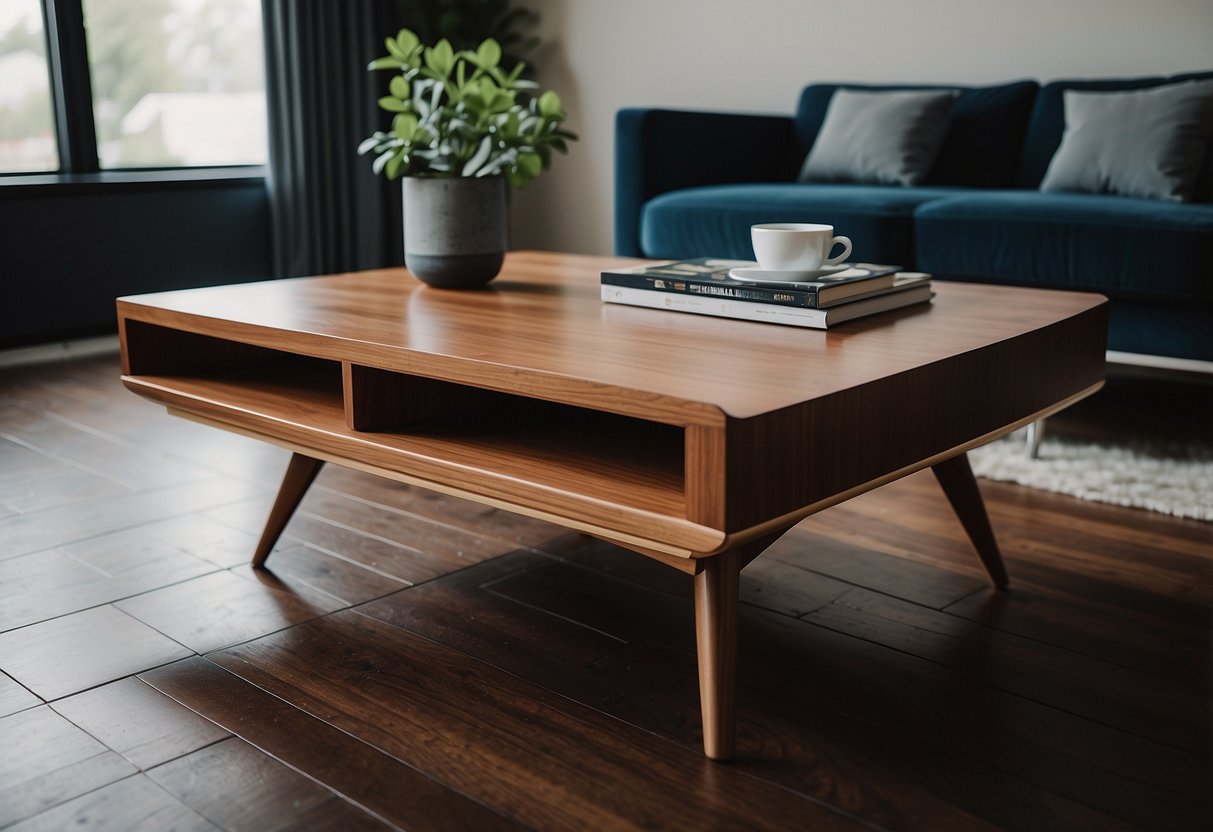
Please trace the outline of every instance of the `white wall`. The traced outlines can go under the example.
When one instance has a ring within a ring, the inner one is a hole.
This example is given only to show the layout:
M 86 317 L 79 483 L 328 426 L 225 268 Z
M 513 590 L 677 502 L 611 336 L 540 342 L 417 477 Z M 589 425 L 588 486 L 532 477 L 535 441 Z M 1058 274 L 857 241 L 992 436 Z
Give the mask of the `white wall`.
M 629 106 L 657 105 L 687 108 L 791 113 L 802 86 L 815 81 L 990 83 L 1029 78 L 1133 76 L 1213 69 L 1213 0 L 709 0 L 518 0 L 541 14 L 541 47 L 535 57 L 542 84 L 560 92 L 570 116 L 568 126 L 582 136 L 567 156 L 556 156 L 552 170 L 515 196 L 512 246 L 607 254 L 612 250 L 613 127 L 616 110 Z

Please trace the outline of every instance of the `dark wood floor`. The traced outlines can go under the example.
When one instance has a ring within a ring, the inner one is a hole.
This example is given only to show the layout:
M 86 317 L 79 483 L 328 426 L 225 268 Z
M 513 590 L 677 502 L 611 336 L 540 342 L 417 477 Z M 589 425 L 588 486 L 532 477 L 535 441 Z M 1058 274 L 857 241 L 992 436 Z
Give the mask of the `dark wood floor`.
M 23 830 L 497 829 L 1210 829 L 1210 642 L 1213 631 L 1213 526 L 982 482 L 1014 584 L 1009 595 L 991 590 L 930 475 L 918 475 L 812 517 L 746 569 L 742 588 L 739 760 L 722 766 L 700 754 L 690 578 L 618 549 L 547 525 L 328 466 L 261 574 L 245 565 L 286 459 L 285 452 L 175 419 L 120 389 L 116 360 L 107 357 L 0 371 L 0 827 Z M 1106 400 L 1139 421 L 1160 399 L 1124 407 L 1123 394 Z M 1084 410 L 1087 428 L 1101 429 L 1097 402 Z

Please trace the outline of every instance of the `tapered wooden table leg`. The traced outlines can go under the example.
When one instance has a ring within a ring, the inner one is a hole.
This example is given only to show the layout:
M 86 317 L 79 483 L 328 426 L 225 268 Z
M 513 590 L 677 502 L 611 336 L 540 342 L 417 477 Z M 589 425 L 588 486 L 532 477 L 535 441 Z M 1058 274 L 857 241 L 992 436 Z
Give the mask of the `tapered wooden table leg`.
M 723 760 L 733 756 L 735 740 L 735 708 L 736 640 L 740 568 L 736 554 L 731 552 L 709 559 L 695 576 L 695 613 L 704 751 L 709 758 Z
M 965 529 L 993 583 L 998 589 L 1007 589 L 1008 577 L 986 510 L 984 502 L 972 471 L 966 454 L 961 454 L 944 462 L 934 465 L 932 469 L 944 492 Z
M 259 568 L 263 565 L 286 525 L 317 475 L 324 462 L 295 452 L 291 458 L 284 478 L 252 558 L 252 567 Z

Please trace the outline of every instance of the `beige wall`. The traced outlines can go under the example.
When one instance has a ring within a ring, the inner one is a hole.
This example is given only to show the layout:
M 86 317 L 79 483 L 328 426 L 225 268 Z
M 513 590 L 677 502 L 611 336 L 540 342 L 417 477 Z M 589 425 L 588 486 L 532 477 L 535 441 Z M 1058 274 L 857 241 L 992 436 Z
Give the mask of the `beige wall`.
M 1167 73 L 1213 68 L 1213 0 L 783 0 L 518 0 L 540 12 L 543 44 L 536 56 L 543 84 L 557 90 L 566 102 L 570 127 L 582 136 L 569 155 L 556 157 L 552 170 L 515 197 L 512 246 L 610 254 L 612 246 L 613 122 L 618 108 L 643 105 L 790 113 L 802 86 L 813 81 L 872 81 L 982 83 L 1028 78 L 1091 77 Z

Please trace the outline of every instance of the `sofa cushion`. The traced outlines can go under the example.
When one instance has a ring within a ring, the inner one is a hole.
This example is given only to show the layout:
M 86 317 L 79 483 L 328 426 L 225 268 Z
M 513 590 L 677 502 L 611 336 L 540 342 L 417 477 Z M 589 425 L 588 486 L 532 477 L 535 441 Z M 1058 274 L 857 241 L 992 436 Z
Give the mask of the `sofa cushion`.
M 1113 92 L 1064 91 L 1063 98 L 1066 125 L 1061 142 L 1042 181 L 1040 190 L 1119 194 L 1144 198 L 1190 201 L 1213 129 L 1213 80 L 1184 82 L 1141 90 Z
M 924 181 L 925 185 L 988 187 L 1011 187 L 1014 181 L 1025 131 L 1039 85 L 1034 81 L 1020 81 L 1001 85 L 982 87 L 966 87 L 955 85 L 903 85 L 817 84 L 807 87 L 802 91 L 795 119 L 796 138 L 804 153 L 808 152 L 817 138 L 834 92 L 841 87 L 856 90 L 883 91 L 908 90 L 961 90 L 952 108 L 952 119 L 935 163 Z
M 1021 191 L 993 191 L 933 200 L 917 209 L 914 216 L 918 268 L 943 276 L 957 276 L 993 282 L 1101 292 L 1112 298 L 1213 302 L 1213 205 L 1181 203 L 1113 196 Z
M 836 233 L 848 236 L 853 242 L 852 261 L 913 265 L 912 213 L 922 202 L 963 191 L 958 189 L 798 183 L 720 185 L 688 188 L 659 195 L 646 203 L 641 213 L 641 243 L 645 256 L 660 258 L 686 258 L 700 256 L 754 259 L 749 226 L 758 223 L 781 222 L 815 222 L 835 225 Z
M 799 179 L 803 181 L 844 182 L 914 186 L 922 183 L 937 157 L 948 126 L 957 91 L 879 91 L 838 89 L 832 97 L 823 126 L 805 160 Z
M 1182 74 L 1170 77 L 1153 76 L 1124 79 L 1062 80 L 1051 82 L 1040 88 L 1029 120 L 1018 172 L 1015 178 L 1015 186 L 1035 189 L 1039 186 L 1056 150 L 1060 145 L 1065 126 L 1064 105 L 1064 93 L 1068 90 L 1093 91 L 1120 91 L 1139 90 L 1183 81 L 1213 79 L 1213 71 Z M 1208 186 L 1211 162 L 1207 157 L 1201 179 L 1207 184 L 1203 190 L 1198 190 L 1196 199 L 1207 200 L 1209 195 Z

